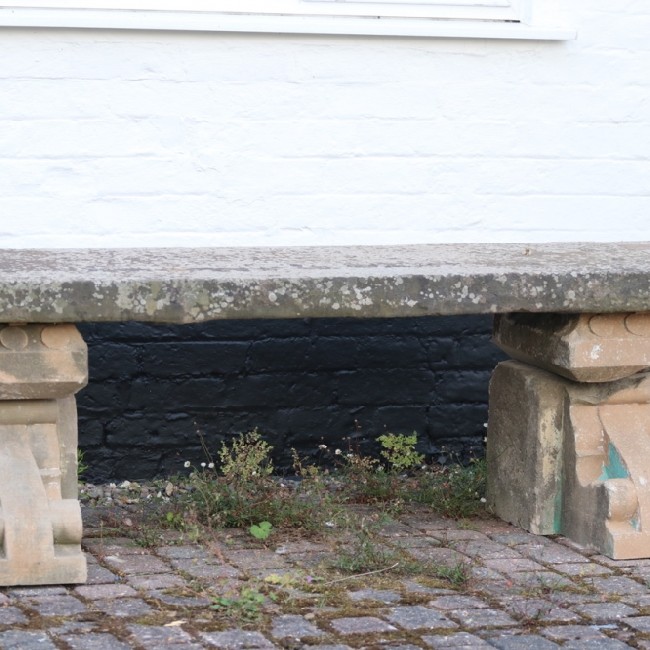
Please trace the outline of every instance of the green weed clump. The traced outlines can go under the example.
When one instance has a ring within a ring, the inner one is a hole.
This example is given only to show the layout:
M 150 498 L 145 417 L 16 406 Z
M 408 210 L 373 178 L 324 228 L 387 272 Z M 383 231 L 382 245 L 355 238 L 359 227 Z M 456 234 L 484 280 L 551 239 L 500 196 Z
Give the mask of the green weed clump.
M 421 465 L 424 460 L 424 456 L 414 450 L 417 443 L 417 435 L 414 431 L 412 435 L 394 434 L 390 433 L 379 436 L 378 439 L 381 445 L 381 455 L 387 462 L 391 471 L 398 472 L 410 471 Z
M 255 429 L 223 444 L 213 459 L 204 443 L 206 460 L 175 482 L 167 481 L 158 494 L 169 506 L 161 524 L 178 532 L 178 538 L 193 540 L 210 536 L 212 528 L 238 528 L 246 531 L 247 543 L 277 544 L 290 529 L 292 538 L 301 534 L 326 536 L 334 541 L 336 559 L 322 566 L 339 574 L 331 580 L 321 576 L 270 576 L 256 587 L 249 585 L 213 599 L 210 608 L 221 617 L 249 623 L 262 616 L 266 599 L 274 597 L 273 587 L 297 587 L 308 591 L 328 588 L 345 580 L 388 580 L 397 575 L 424 576 L 458 589 L 466 585 L 471 576 L 470 567 L 462 563 L 450 566 L 419 558 L 394 542 L 382 529 L 399 524 L 393 514 L 410 508 L 414 514 L 422 510 L 414 505 L 427 505 L 440 515 L 456 518 L 468 518 L 483 513 L 486 475 L 485 461 L 474 461 L 467 468 L 457 465 L 445 467 L 424 465 L 423 455 L 416 451 L 417 435 L 386 434 L 379 437 L 380 454 L 377 459 L 354 451 L 335 450 L 331 457 L 338 466 L 336 471 L 330 472 L 304 460 L 293 450 L 293 471 L 295 479 L 285 480 L 273 475 L 272 448 Z M 127 523 L 130 533 L 139 535 L 137 543 L 147 546 L 157 546 L 162 538 L 158 529 Z
M 437 513 L 454 518 L 470 517 L 480 513 L 484 508 L 485 462 L 477 461 L 466 467 L 456 466 L 433 468 L 423 466 L 424 456 L 416 451 L 417 435 L 386 434 L 379 437 L 381 459 L 354 452 L 343 453 L 337 449 L 332 457 L 339 466 L 333 474 L 303 460 L 293 450 L 293 469 L 297 480 L 283 480 L 273 476 L 272 448 L 256 429 L 222 445 L 217 454 L 218 462 L 214 463 L 206 448 L 209 462 L 191 472 L 176 510 L 167 515 L 167 525 L 181 529 L 194 522 L 210 527 L 236 527 L 248 530 L 253 537 L 263 542 L 283 529 L 296 529 L 311 533 L 323 533 L 325 529 L 340 526 L 355 528 L 345 516 L 345 509 L 350 504 L 381 504 L 385 510 L 395 513 L 414 503 L 430 505 Z M 368 548 L 361 545 L 357 550 L 360 558 L 368 556 Z
M 77 478 L 80 482 L 83 476 L 88 469 L 88 464 L 84 460 L 84 453 L 81 449 L 77 449 Z
M 258 430 L 243 434 L 229 444 L 225 442 L 218 453 L 220 465 L 217 469 L 211 461 L 205 468 L 191 472 L 189 479 L 189 489 L 182 505 L 190 510 L 202 524 L 212 527 L 236 527 L 247 528 L 253 536 L 262 541 L 266 539 L 274 529 L 283 528 L 301 529 L 308 532 L 322 530 L 327 519 L 333 516 L 329 496 L 323 486 L 319 470 L 310 466 L 306 467 L 294 452 L 294 470 L 300 477 L 301 481 L 281 481 L 272 476 L 273 466 L 270 455 L 273 448 L 263 440 Z
M 410 481 L 405 480 L 405 475 L 414 476 L 424 461 L 424 456 L 416 451 L 417 436 L 415 432 L 411 435 L 394 434 L 390 433 L 379 436 L 378 440 L 381 446 L 380 454 L 384 461 L 357 453 L 349 453 L 343 456 L 344 464 L 340 470 L 346 480 L 346 489 L 349 500 L 358 503 L 387 503 L 398 509 L 404 503 L 410 500 Z
M 430 573 L 433 576 L 446 581 L 456 588 L 462 588 L 468 583 L 471 577 L 471 571 L 469 563 L 459 562 L 451 566 L 441 565 L 436 565 Z
M 272 448 L 261 436 L 257 429 L 250 432 L 244 433 L 229 444 L 223 444 L 218 454 L 221 464 L 220 469 L 224 477 L 230 481 L 242 484 L 255 483 L 271 475 L 274 469 L 270 456 Z
M 249 531 L 254 538 L 262 541 L 267 539 L 271 534 L 273 527 L 271 523 L 267 521 L 263 521 L 258 524 L 254 524 L 249 527 Z
M 486 460 L 473 460 L 468 467 L 457 465 L 439 468 L 422 474 L 414 487 L 412 494 L 412 500 L 418 503 L 428 505 L 434 510 L 446 516 L 459 519 L 475 516 L 484 511 L 486 478 Z
M 262 613 L 262 609 L 266 600 L 265 596 L 256 589 L 252 587 L 244 587 L 240 592 L 232 595 L 213 597 L 213 603 L 210 608 L 220 613 L 226 617 L 234 620 L 252 622 L 258 620 Z
M 344 547 L 338 550 L 336 559 L 329 567 L 344 573 L 349 573 L 364 576 L 385 573 L 392 575 L 407 576 L 424 575 L 441 580 L 457 588 L 465 586 L 469 580 L 471 574 L 469 565 L 462 561 L 450 566 L 416 558 L 401 550 L 386 544 L 384 540 L 377 541 L 377 532 L 372 524 L 362 522 L 353 539 L 348 541 Z
M 386 472 L 378 459 L 351 452 L 345 455 L 341 464 L 338 469 L 338 474 L 341 478 L 342 488 L 339 497 L 348 502 L 357 503 L 373 503 L 394 501 L 398 498 L 399 482 L 396 475 L 391 472 Z
M 353 573 L 381 571 L 389 567 L 393 570 L 399 567 L 403 559 L 402 555 L 393 549 L 377 543 L 375 537 L 372 532 L 362 525 L 357 532 L 354 538 L 343 548 L 337 554 L 337 558 L 331 567 L 341 571 Z

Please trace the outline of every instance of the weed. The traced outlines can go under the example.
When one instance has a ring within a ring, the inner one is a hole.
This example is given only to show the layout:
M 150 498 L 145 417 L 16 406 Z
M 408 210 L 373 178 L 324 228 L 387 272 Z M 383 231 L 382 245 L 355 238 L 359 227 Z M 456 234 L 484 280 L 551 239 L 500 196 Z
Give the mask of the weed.
M 393 511 L 398 510 L 403 501 L 403 497 L 402 482 L 400 478 L 389 472 L 382 471 L 379 467 L 376 471 L 366 474 L 361 474 L 355 478 L 350 475 L 350 485 L 345 487 L 349 495 L 349 500 L 358 503 L 381 503 L 390 504 Z
M 388 465 L 383 467 L 377 459 L 352 452 L 344 456 L 345 466 L 342 468 L 349 500 L 358 503 L 389 503 L 393 511 L 399 510 L 405 502 L 410 500 L 409 486 L 405 482 L 402 473 L 413 469 L 423 463 L 423 456 L 415 451 L 417 440 L 416 432 L 409 436 L 388 433 L 378 438 L 382 448 L 380 453 Z
M 376 527 L 381 525 L 380 521 L 369 523 L 362 520 L 352 539 L 347 542 L 345 548 L 340 549 L 331 567 L 340 571 L 362 575 L 389 572 L 394 575 L 416 575 L 429 572 L 430 567 L 428 563 L 418 560 L 403 552 L 383 543 L 375 542 Z
M 271 573 L 264 578 L 264 583 L 275 586 L 285 588 L 302 586 L 308 582 L 302 575 L 295 575 L 291 573 Z
M 315 465 L 308 465 L 299 455 L 295 448 L 292 448 L 292 466 L 296 477 L 300 478 L 303 482 L 308 484 L 311 489 L 324 489 L 323 477 L 324 473 Z
M 414 431 L 411 436 L 403 435 L 398 435 L 390 433 L 379 436 L 378 439 L 382 448 L 380 452 L 382 456 L 388 463 L 390 469 L 398 473 L 411 470 L 422 464 L 425 456 L 415 451 L 415 446 L 417 442 L 417 435 Z
M 426 473 L 419 477 L 413 493 L 413 500 L 420 503 L 429 505 L 438 512 L 447 516 L 458 518 L 462 518 L 475 516 L 484 510 L 484 498 L 486 478 L 486 463 L 482 460 L 475 460 L 468 467 L 456 466 L 447 467 Z
M 88 465 L 84 461 L 84 453 L 81 449 L 77 449 L 77 479 L 80 480 L 85 472 L 88 470 Z
M 399 501 L 400 491 L 400 479 L 394 472 L 387 472 L 377 459 L 351 451 L 342 456 L 342 462 L 337 470 L 344 486 L 344 499 L 353 503 L 363 503 L 394 502 Z
M 371 533 L 367 528 L 363 527 L 357 532 L 357 538 L 338 553 L 336 558 L 331 567 L 346 572 L 353 573 L 370 572 L 399 566 L 403 558 L 399 553 L 383 545 L 379 545 L 375 542 Z
M 165 521 L 168 526 L 175 529 L 182 530 L 185 526 L 185 521 L 182 515 L 176 512 L 168 511 L 165 516 Z
M 159 545 L 161 540 L 159 532 L 156 528 L 146 525 L 141 525 L 135 530 L 131 536 L 135 544 L 143 548 L 153 548 Z
M 273 531 L 289 528 L 315 534 L 324 533 L 327 528 L 358 528 L 357 522 L 344 520 L 344 504 L 382 504 L 385 511 L 393 514 L 413 502 L 429 505 L 441 514 L 458 518 L 474 516 L 484 508 L 481 499 L 484 492 L 485 463 L 478 461 L 466 468 L 457 466 L 426 470 L 419 468 L 423 457 L 415 451 L 417 436 L 386 434 L 379 438 L 384 465 L 377 459 L 352 451 L 344 453 L 337 449 L 333 456 L 339 467 L 334 474 L 306 462 L 293 450 L 293 469 L 297 480 L 281 480 L 272 476 L 271 447 L 256 430 L 243 434 L 219 450 L 220 469 L 216 469 L 207 450 L 208 463 L 204 463 L 189 474 L 187 488 L 179 490 L 175 497 L 178 501 L 173 514 L 168 515 L 167 524 L 183 531 L 187 520 L 210 527 L 235 527 L 247 529 L 253 537 L 264 542 Z M 370 536 L 362 531 L 352 552 L 340 554 L 341 569 L 355 572 L 370 567 L 382 567 L 393 564 L 391 554 L 371 544 Z
M 441 514 L 457 518 L 473 516 L 483 510 L 483 497 L 485 490 L 485 462 L 476 460 L 467 468 L 459 466 L 422 468 L 423 456 L 415 451 L 417 434 L 408 435 L 385 434 L 377 438 L 382 446 L 381 455 L 386 462 L 384 467 L 377 459 L 354 452 L 343 454 L 339 469 L 347 501 L 355 503 L 385 503 L 393 512 L 401 510 L 409 501 L 430 505 Z
M 358 452 L 350 451 L 343 456 L 345 464 L 345 468 L 350 472 L 354 472 L 361 476 L 378 472 L 380 467 L 378 459 L 363 455 Z
M 460 588 L 466 585 L 470 578 L 470 568 L 468 564 L 464 562 L 458 562 L 457 564 L 450 566 L 439 565 L 432 567 L 431 575 L 438 578 L 445 580 L 455 587 Z
M 561 576 L 547 577 L 542 575 L 538 575 L 533 583 L 527 585 L 522 594 L 528 597 L 542 597 L 560 593 L 565 593 L 589 595 L 594 593 L 593 586 L 582 581 L 572 582 Z
M 273 527 L 271 523 L 267 521 L 263 521 L 258 524 L 250 525 L 249 531 L 253 537 L 259 540 L 266 540 L 270 536 Z
M 336 520 L 336 514 L 331 497 L 317 468 L 305 466 L 294 453 L 294 467 L 301 481 L 280 481 L 270 475 L 273 468 L 270 457 L 271 447 L 261 439 L 257 430 L 241 436 L 229 445 L 224 445 L 218 454 L 222 462 L 221 475 L 209 468 L 197 470 L 191 473 L 189 479 L 189 489 L 183 497 L 185 510 L 192 511 L 200 522 L 209 526 L 244 527 L 259 539 L 265 539 L 273 528 L 290 528 L 313 532 L 322 531 L 326 521 Z M 260 522 L 267 522 L 269 527 L 261 526 Z
M 273 465 L 270 458 L 271 446 L 262 439 L 258 429 L 242 434 L 229 445 L 223 444 L 218 454 L 221 464 L 221 471 L 225 478 L 232 482 L 243 483 L 255 482 L 269 476 L 273 473 Z
M 191 482 L 197 489 L 188 496 L 196 509 L 197 517 L 207 525 L 246 528 L 265 521 L 275 528 L 298 528 L 307 531 L 321 531 L 325 520 L 331 518 L 325 507 L 319 498 L 297 487 L 288 486 L 272 479 L 262 482 L 234 485 L 219 477 L 210 479 L 196 478 Z
M 222 596 L 214 597 L 211 609 L 218 611 L 227 617 L 237 620 L 250 621 L 255 621 L 260 618 L 266 597 L 256 589 L 251 587 L 243 587 L 239 594 L 229 596 Z

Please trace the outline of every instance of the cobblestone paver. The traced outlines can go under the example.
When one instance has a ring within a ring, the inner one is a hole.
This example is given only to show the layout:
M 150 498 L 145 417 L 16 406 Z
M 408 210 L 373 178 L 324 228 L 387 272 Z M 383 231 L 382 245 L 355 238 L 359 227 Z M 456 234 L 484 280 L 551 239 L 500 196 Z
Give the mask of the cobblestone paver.
M 255 540 L 241 531 L 221 531 L 194 541 L 192 534 L 137 526 L 131 512 L 131 531 L 114 524 L 124 518 L 116 504 L 113 514 L 84 506 L 85 531 L 84 546 L 89 562 L 89 581 L 84 585 L 0 588 L 0 648 L 77 650 L 231 649 L 408 650 L 431 648 L 499 648 L 503 650 L 567 648 L 650 648 L 650 559 L 616 562 L 560 538 L 540 538 L 497 521 L 484 518 L 459 524 L 425 510 L 396 517 L 379 530 L 377 543 L 410 558 L 416 568 L 402 574 L 395 565 L 353 576 L 332 570 L 338 547 L 335 538 Z

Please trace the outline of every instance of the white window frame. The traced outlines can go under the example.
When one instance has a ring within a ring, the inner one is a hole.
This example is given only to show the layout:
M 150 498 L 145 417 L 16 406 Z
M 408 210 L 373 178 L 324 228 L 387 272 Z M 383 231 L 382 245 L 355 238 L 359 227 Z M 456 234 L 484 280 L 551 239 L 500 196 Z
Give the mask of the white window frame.
M 72 28 L 291 33 L 381 35 L 421 37 L 504 38 L 513 39 L 564 40 L 575 38 L 575 31 L 547 24 L 535 24 L 533 6 L 546 0 L 11 0 L 4 2 L 0 1 L 0 27 L 55 27 Z

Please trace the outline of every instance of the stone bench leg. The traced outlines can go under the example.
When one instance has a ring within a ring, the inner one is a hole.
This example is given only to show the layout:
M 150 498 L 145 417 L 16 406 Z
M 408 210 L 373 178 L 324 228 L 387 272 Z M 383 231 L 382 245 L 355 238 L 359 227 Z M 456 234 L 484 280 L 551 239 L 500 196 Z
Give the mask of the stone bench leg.
M 503 315 L 495 321 L 495 342 L 518 360 L 498 364 L 491 381 L 488 435 L 488 502 L 499 517 L 537 534 L 560 534 L 618 560 L 650 556 L 650 371 L 650 314 L 574 315 L 541 315 Z
M 74 325 L 0 325 L 0 585 L 32 585 L 85 582 L 86 564 L 80 545 L 82 533 L 81 516 L 77 493 L 77 416 L 74 394 L 87 382 L 87 352 L 85 344 Z

